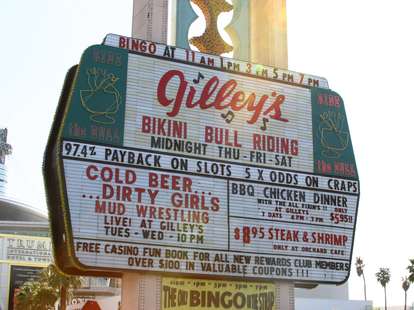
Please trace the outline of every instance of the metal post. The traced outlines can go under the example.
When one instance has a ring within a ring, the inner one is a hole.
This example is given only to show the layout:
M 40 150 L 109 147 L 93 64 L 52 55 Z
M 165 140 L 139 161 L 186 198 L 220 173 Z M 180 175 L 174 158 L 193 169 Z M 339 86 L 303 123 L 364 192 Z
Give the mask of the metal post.
M 288 69 L 287 33 L 286 0 L 250 0 L 250 29 L 251 33 L 250 44 L 250 61 L 284 69 Z M 134 6 L 132 36 L 167 44 L 168 12 L 168 0 L 134 0 Z M 131 310 L 135 309 L 156 310 L 160 309 L 161 276 L 134 275 L 134 273 L 123 275 L 122 288 L 122 310 Z M 294 282 L 276 282 L 277 293 L 276 291 L 278 309 L 289 310 L 294 310 Z
M 277 67 L 283 69 L 288 69 L 287 31 L 286 0 L 254 0 L 250 2 L 251 41 L 250 44 L 252 62 Z
M 283 281 L 281 282 L 277 282 L 276 285 L 276 292 L 278 309 L 294 310 L 295 308 L 294 287 L 294 283 L 292 282 L 287 282 Z
M 283 69 L 288 69 L 287 29 L 286 0 L 252 0 L 250 3 L 251 40 L 250 45 L 251 53 L 251 62 L 277 67 Z M 276 291 L 278 309 L 289 310 L 295 310 L 294 282 L 276 282 L 277 292 Z
M 132 36 L 161 43 L 167 43 L 168 21 L 168 0 L 133 0 Z M 124 273 L 122 279 L 121 310 L 160 310 L 161 276 L 141 275 L 137 273 Z
M 138 310 L 139 300 L 138 301 L 139 285 L 139 279 L 140 277 L 138 273 L 125 273 L 122 277 L 121 300 L 121 310 L 134 310 L 134 309 Z
M 133 5 L 132 37 L 135 37 L 160 43 L 167 44 L 168 26 L 168 0 L 134 0 Z
M 161 277 L 156 275 L 150 275 L 135 273 L 124 273 L 122 278 L 121 309 L 124 310 L 161 310 Z

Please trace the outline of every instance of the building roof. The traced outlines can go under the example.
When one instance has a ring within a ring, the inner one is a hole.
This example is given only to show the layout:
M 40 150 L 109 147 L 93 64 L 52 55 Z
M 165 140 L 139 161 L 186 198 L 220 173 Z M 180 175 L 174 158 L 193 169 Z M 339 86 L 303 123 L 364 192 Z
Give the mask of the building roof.
M 43 222 L 47 223 L 48 219 L 47 215 L 43 214 L 39 211 L 30 206 L 17 201 L 12 200 L 3 196 L 0 196 L 0 221 L 4 221 L 31 222 Z

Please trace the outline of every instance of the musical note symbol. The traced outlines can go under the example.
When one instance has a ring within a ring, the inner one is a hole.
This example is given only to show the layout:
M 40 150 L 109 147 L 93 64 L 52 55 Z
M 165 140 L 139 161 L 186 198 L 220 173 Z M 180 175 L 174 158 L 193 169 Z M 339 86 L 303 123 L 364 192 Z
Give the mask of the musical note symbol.
M 229 110 L 226 114 L 222 113 L 221 112 L 221 117 L 229 124 L 231 123 L 235 116 L 233 112 Z
M 264 131 L 267 130 L 267 124 L 269 121 L 269 119 L 265 118 L 262 119 L 263 125 L 259 128 Z
M 201 81 L 200 80 L 204 79 L 204 75 L 203 74 L 199 72 L 197 78 L 198 79 L 193 79 L 193 81 L 196 85 L 197 84 Z

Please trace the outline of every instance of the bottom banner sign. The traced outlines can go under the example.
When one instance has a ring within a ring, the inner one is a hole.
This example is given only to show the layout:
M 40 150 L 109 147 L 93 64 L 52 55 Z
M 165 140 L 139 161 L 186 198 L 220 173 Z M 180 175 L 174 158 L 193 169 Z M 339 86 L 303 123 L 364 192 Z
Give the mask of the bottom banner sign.
M 163 278 L 162 283 L 162 310 L 168 310 L 207 309 L 235 309 L 258 310 L 276 310 L 276 284 L 268 283 L 207 280 L 179 278 Z

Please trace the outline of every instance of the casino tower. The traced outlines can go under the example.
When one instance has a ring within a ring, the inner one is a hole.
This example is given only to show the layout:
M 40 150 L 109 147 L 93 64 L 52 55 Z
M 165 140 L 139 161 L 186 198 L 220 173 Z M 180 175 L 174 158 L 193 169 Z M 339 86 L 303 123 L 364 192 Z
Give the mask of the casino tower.
M 7 177 L 6 162 L 5 164 L 6 158 L 6 156 L 11 154 L 12 150 L 12 149 L 11 145 L 7 143 L 7 132 L 8 134 L 7 128 L 2 128 L 4 129 L 0 129 L 0 196 L 1 196 L 5 195 L 6 189 Z

